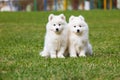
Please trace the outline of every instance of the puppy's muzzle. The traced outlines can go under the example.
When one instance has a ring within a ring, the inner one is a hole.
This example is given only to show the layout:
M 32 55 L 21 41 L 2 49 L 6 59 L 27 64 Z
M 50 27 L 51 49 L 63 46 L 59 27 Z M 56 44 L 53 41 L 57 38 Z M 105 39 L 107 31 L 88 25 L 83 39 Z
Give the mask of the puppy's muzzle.
M 56 29 L 57 33 L 59 30 L 57 27 Z
M 79 33 L 80 31 L 78 28 L 77 32 Z

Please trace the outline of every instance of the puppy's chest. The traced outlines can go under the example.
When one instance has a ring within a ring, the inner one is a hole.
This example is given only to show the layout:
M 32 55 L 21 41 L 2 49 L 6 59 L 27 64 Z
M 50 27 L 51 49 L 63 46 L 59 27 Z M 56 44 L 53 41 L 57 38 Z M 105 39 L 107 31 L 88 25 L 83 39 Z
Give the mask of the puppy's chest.
M 53 42 L 53 46 L 54 45 L 56 49 L 59 49 L 62 45 L 63 40 L 60 38 L 55 38 Z
M 58 38 L 59 39 L 54 39 L 54 42 L 53 43 L 57 45 L 61 43 L 62 41 L 62 40 Z
M 76 39 L 71 40 L 74 42 L 71 42 L 75 45 L 73 46 L 80 47 L 81 47 L 85 45 L 86 41 L 84 39 L 78 38 Z

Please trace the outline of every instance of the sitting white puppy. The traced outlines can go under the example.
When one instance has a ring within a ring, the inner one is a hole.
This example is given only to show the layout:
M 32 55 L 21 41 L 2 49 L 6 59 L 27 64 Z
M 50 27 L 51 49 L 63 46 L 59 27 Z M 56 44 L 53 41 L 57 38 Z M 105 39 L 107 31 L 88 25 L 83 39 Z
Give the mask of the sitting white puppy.
M 44 49 L 40 54 L 41 56 L 46 57 L 56 58 L 56 57 L 60 58 L 64 58 L 64 54 L 67 47 L 67 27 L 66 29 L 67 25 L 67 24 L 65 16 L 62 14 L 58 15 L 50 14 L 48 20 L 48 22 L 46 26 L 46 34 L 45 38 Z
M 69 26 L 69 49 L 70 57 L 74 57 L 81 56 L 85 57 L 87 53 L 91 55 L 92 55 L 92 47 L 90 43 L 89 44 L 88 31 L 88 26 L 84 19 L 84 17 L 80 15 L 81 16 L 75 17 L 76 16 L 71 16 L 69 19 L 68 28 Z

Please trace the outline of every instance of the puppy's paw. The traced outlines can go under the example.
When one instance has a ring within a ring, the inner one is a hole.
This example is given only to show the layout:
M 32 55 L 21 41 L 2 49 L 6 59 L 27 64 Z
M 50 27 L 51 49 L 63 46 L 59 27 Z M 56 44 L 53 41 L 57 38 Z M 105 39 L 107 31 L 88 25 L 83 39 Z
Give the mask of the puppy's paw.
M 51 58 L 57 58 L 57 56 L 55 55 L 51 55 Z
M 78 56 L 76 55 L 70 55 L 70 57 L 76 58 Z
M 66 58 L 62 55 L 58 55 L 58 58 Z
M 38 54 L 43 57 L 47 57 L 49 55 L 45 54 L 47 53 L 41 52 Z
M 79 57 L 86 57 L 86 55 L 84 54 L 79 54 Z

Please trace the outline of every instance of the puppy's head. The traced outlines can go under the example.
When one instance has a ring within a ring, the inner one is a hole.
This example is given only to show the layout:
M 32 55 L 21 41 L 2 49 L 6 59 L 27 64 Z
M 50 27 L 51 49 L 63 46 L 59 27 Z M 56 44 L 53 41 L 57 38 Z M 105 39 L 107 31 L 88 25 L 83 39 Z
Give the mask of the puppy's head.
M 64 15 L 62 14 L 58 15 L 50 14 L 48 18 L 48 25 L 47 29 L 56 33 L 56 34 L 60 34 L 63 30 L 66 24 L 66 20 Z
M 80 15 L 81 16 L 75 17 L 76 16 L 71 16 L 69 19 L 69 24 L 68 25 L 70 29 L 71 32 L 76 34 L 79 35 L 83 34 L 88 32 L 88 26 L 84 19 L 84 17 Z

